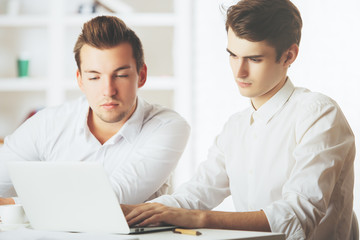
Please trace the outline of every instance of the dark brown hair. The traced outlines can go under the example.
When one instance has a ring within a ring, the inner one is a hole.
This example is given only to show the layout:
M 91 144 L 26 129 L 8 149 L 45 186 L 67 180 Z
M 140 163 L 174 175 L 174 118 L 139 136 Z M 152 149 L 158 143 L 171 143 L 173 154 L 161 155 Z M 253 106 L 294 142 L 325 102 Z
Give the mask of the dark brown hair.
M 139 72 L 144 63 L 144 55 L 141 41 L 140 40 L 133 30 L 127 27 L 125 23 L 117 17 L 109 16 L 100 16 L 94 18 L 87 22 L 83 26 L 82 31 L 78 38 L 73 50 L 78 69 L 81 70 L 80 66 L 81 64 L 80 53 L 81 49 L 85 44 L 89 45 L 98 49 L 106 49 L 114 47 L 121 43 L 127 42 L 132 46 L 133 56 L 136 62 L 137 71 Z
M 301 15 L 297 7 L 288 0 L 241 0 L 236 4 L 228 8 L 227 13 L 226 28 L 227 32 L 230 27 L 238 37 L 254 42 L 265 41 L 276 50 L 276 61 L 279 61 L 282 55 L 293 43 L 300 44 L 302 23 Z

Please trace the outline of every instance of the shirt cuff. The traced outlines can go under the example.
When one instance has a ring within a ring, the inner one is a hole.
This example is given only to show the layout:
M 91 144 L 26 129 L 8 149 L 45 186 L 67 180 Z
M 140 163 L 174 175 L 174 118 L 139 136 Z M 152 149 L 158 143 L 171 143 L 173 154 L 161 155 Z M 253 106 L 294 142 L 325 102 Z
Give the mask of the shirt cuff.
M 279 203 L 274 203 L 262 209 L 264 212 L 267 218 L 272 232 L 284 233 L 286 235 L 286 239 L 306 239 L 305 234 L 302 228 L 302 226 L 299 220 L 294 213 L 285 206 L 285 204 Z
M 171 207 L 175 207 L 179 208 L 181 207 L 174 197 L 170 195 L 163 195 L 150 201 L 147 202 L 154 203 L 154 202 L 158 203 Z

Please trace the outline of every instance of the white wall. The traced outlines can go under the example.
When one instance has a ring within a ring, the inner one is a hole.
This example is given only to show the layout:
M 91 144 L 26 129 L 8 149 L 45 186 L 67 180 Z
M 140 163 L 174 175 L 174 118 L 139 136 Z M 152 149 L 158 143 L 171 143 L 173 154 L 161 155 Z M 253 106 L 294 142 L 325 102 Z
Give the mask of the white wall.
M 299 57 L 289 70 L 289 75 L 295 85 L 305 87 L 328 95 L 339 103 L 355 134 L 356 138 L 360 138 L 360 79 L 359 64 L 360 49 L 357 45 L 360 41 L 360 17 L 357 13 L 360 8 L 359 0 L 328 1 L 318 0 L 293 0 L 294 4 L 298 7 L 302 15 L 304 25 Z M 223 3 L 227 4 L 234 1 L 216 0 L 218 1 L 197 0 L 195 10 L 195 53 L 196 57 L 195 74 L 196 100 L 195 104 L 196 122 L 192 130 L 196 135 L 195 158 L 198 163 L 206 158 L 207 150 L 225 122 L 231 114 L 248 106 L 248 100 L 240 96 L 235 85 L 228 62 L 228 55 L 225 50 L 226 46 L 226 34 L 224 26 L 225 17 L 221 13 L 219 5 Z M 357 155 L 355 165 L 355 171 L 356 175 L 354 209 L 360 217 L 359 195 L 360 179 L 360 169 L 359 158 Z M 232 209 L 230 200 L 219 209 Z M 358 141 L 356 149 L 360 149 Z
M 316 0 L 309 1 L 297 0 L 292 1 L 297 5 L 302 14 L 304 24 L 303 31 L 303 37 L 300 49 L 301 53 L 296 63 L 291 68 L 290 75 L 293 76 L 295 84 L 305 86 L 312 90 L 324 93 L 336 100 L 342 109 L 355 135 L 356 140 L 360 137 L 360 74 L 359 69 L 360 61 L 358 57 L 360 53 L 358 46 L 360 38 L 360 16 L 358 12 L 360 8 L 360 2 L 357 0 L 346 0 L 340 1 L 330 0 L 326 1 Z M 360 207 L 359 203 L 360 197 L 360 173 L 359 154 L 357 154 L 355 162 L 354 208 L 358 216 L 360 216 Z M 359 152 L 360 149 L 359 141 L 355 142 Z

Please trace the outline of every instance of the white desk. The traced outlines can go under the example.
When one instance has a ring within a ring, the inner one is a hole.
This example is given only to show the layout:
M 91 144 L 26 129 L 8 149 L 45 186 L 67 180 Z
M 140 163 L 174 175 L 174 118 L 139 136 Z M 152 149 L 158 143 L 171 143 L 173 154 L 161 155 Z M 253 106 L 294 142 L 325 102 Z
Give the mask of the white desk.
M 13 231 L 0 232 L 0 239 L 3 240 L 123 240 L 127 239 L 150 240 L 221 240 L 237 240 L 235 239 L 244 240 L 242 239 L 251 240 L 285 240 L 285 234 L 268 233 L 260 232 L 238 231 L 207 229 L 196 229 L 203 234 L 199 236 L 194 236 L 174 233 L 170 231 L 131 235 L 102 234 L 75 233 L 53 232 L 37 231 L 24 228 Z
M 243 239 L 250 240 L 280 240 L 285 240 L 285 234 L 270 233 L 262 232 L 238 231 L 227 230 L 207 229 L 196 229 L 203 234 L 199 236 L 194 236 L 182 234 L 177 234 L 170 231 L 142 234 L 144 235 L 137 235 L 140 240 L 170 240 L 168 239 L 175 240 L 221 240 L 238 240 L 236 239 L 243 240 Z

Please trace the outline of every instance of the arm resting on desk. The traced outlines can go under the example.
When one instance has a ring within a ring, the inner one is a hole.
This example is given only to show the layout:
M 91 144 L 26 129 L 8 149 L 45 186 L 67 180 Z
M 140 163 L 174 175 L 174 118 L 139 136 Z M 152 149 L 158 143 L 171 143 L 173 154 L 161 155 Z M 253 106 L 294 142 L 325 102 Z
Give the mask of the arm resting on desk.
M 263 211 L 245 212 L 225 212 L 202 210 L 192 210 L 180 208 L 167 207 L 167 206 L 157 203 L 144 203 L 146 204 L 141 204 L 136 207 L 129 207 L 133 208 L 126 216 L 129 225 L 139 224 L 140 226 L 144 226 L 152 224 L 159 225 L 164 224 L 170 224 L 183 227 L 192 228 L 209 228 L 224 229 L 239 230 L 262 231 L 271 231 L 266 215 Z

